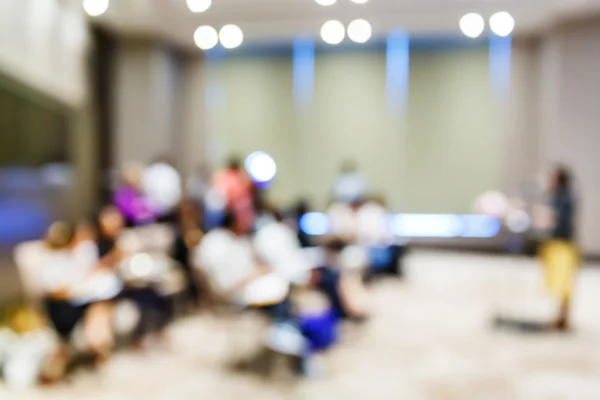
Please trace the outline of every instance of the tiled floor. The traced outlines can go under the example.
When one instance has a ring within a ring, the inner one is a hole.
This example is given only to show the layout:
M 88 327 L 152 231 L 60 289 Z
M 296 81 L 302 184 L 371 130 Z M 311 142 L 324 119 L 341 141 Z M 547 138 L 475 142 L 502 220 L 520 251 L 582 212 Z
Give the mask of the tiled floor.
M 569 334 L 522 334 L 494 330 L 491 326 L 492 317 L 499 312 L 543 320 L 552 316 L 553 304 L 544 294 L 540 272 L 532 260 L 522 258 L 444 253 L 419 252 L 410 256 L 406 282 L 392 281 L 379 282 L 371 290 L 373 319 L 363 327 L 349 327 L 341 345 L 325 356 L 326 375 L 322 379 L 293 381 L 277 379 L 265 380 L 249 375 L 231 372 L 223 366 L 223 355 L 231 352 L 227 328 L 219 321 L 205 316 L 180 321 L 173 329 L 174 347 L 168 352 L 157 350 L 148 354 L 119 354 L 100 374 L 79 373 L 68 386 L 17 393 L 0 388 L 0 400 L 100 400 L 303 399 L 318 400 L 322 399 L 483 400 L 563 400 L 600 400 L 600 268 L 585 268 L 580 272 L 574 307 L 575 330 Z M 253 320 L 237 325 L 238 333 L 246 330 L 251 337 Z

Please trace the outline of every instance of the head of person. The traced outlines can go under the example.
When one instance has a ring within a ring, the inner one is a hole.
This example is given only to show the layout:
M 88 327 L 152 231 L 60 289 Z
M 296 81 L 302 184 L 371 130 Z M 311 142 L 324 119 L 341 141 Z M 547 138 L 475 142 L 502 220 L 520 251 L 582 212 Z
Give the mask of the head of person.
M 570 171 L 564 166 L 558 166 L 552 174 L 551 187 L 553 191 L 561 191 L 570 190 L 572 183 L 572 177 Z
M 241 169 L 242 163 L 240 157 L 236 156 L 231 156 L 233 157 L 230 157 L 227 163 L 227 169 L 234 171 L 240 171 Z
M 128 163 L 123 169 L 121 174 L 122 178 L 122 182 L 126 185 L 138 188 L 141 186 L 141 182 L 142 178 L 145 168 L 145 166 L 139 163 Z
M 107 206 L 101 210 L 98 216 L 98 225 L 99 231 L 101 235 L 107 238 L 115 238 L 119 235 L 122 230 L 124 226 L 124 220 L 122 215 L 117 208 L 111 206 Z
M 358 166 L 355 161 L 348 159 L 343 162 L 341 168 L 341 173 L 344 174 L 350 174 L 358 171 Z
M 74 236 L 74 243 L 78 243 L 86 241 L 94 241 L 96 238 L 96 232 L 95 227 L 90 223 L 86 222 L 82 222 L 76 225 Z
M 46 234 L 45 239 L 45 243 L 47 247 L 53 250 L 60 250 L 69 248 L 73 242 L 74 236 L 74 229 L 68 224 L 64 222 L 54 222 L 49 228 Z

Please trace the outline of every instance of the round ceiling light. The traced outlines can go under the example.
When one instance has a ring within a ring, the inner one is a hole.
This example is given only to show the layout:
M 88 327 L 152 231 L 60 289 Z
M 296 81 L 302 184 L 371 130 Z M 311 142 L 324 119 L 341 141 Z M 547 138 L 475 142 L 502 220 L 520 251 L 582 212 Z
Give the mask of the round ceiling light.
M 485 26 L 485 22 L 482 16 L 476 13 L 470 13 L 463 16 L 460 20 L 459 25 L 461 30 L 465 36 L 471 38 L 475 38 L 479 37 L 484 30 Z
M 217 45 L 219 41 L 219 37 L 216 29 L 210 26 L 201 26 L 196 29 L 194 36 L 194 42 L 200 49 L 205 50 L 209 50 L 213 48 Z
M 317 4 L 321 5 L 322 6 L 330 6 L 336 3 L 337 0 L 315 0 Z
M 207 11 L 211 6 L 212 4 L 212 0 L 187 0 L 187 3 L 189 10 L 195 13 L 199 13 Z
M 371 38 L 372 32 L 372 28 L 369 22 L 363 19 L 358 19 L 351 22 L 348 27 L 347 32 L 349 38 L 353 41 L 357 43 L 365 43 Z
M 327 43 L 332 45 L 336 45 L 342 42 L 345 36 L 345 30 L 344 25 L 340 22 L 336 20 L 330 20 L 323 25 L 320 32 L 323 41 Z
M 227 49 L 233 49 L 238 47 L 242 44 L 244 37 L 241 28 L 236 25 L 229 24 L 222 27 L 219 33 L 219 38 L 221 45 Z
M 510 35 L 513 31 L 515 25 L 515 21 L 511 14 L 507 12 L 498 12 L 491 16 L 489 20 L 490 28 L 495 35 L 502 37 L 506 37 Z
M 92 17 L 99 16 L 105 13 L 109 7 L 109 0 L 83 0 L 83 7 L 86 13 Z
M 364 4 L 368 2 L 370 0 L 350 0 L 354 3 L 359 4 Z

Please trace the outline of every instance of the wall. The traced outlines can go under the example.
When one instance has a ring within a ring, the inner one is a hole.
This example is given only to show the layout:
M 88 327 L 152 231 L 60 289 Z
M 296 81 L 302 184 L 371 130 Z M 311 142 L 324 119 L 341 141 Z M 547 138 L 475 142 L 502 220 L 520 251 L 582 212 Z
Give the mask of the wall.
M 540 75 L 544 89 L 544 100 L 541 118 L 545 121 L 541 145 L 542 153 L 542 162 L 546 165 L 558 162 L 563 163 L 572 168 L 576 182 L 579 200 L 579 237 L 583 248 L 587 253 L 600 254 L 600 230 L 597 225 L 600 220 L 600 187 L 599 183 L 600 159 L 597 152 L 600 147 L 600 96 L 600 25 L 597 19 L 568 24 L 558 27 L 542 44 L 543 63 Z
M 384 194 L 393 209 L 420 212 L 468 212 L 474 198 L 486 190 L 500 187 L 503 175 L 501 155 L 497 150 L 502 130 L 490 122 L 498 117 L 496 104 L 489 80 L 487 46 L 476 46 L 465 49 L 411 51 L 409 90 L 406 106 L 388 104 L 386 96 L 386 53 L 381 49 L 329 51 L 317 51 L 314 72 L 314 96 L 308 107 L 298 107 L 294 104 L 292 54 L 225 57 L 212 66 L 213 72 L 206 75 L 210 102 L 207 110 L 209 136 L 219 143 L 221 157 L 232 153 L 245 154 L 260 149 L 271 153 L 278 163 L 279 174 L 271 193 L 276 200 L 288 203 L 302 196 L 307 196 L 321 207 L 327 203 L 331 183 L 342 161 L 349 158 L 357 161 L 369 179 L 371 192 Z
M 113 121 L 113 162 L 115 167 L 120 167 L 129 162 L 151 162 L 155 157 L 172 155 L 177 148 L 176 122 L 177 98 L 179 90 L 178 63 L 177 58 L 164 47 L 146 41 L 121 41 L 117 46 L 115 53 L 112 110 L 114 116 Z
M 0 71 L 50 96 L 70 105 L 76 105 L 84 101 L 86 88 L 85 54 L 88 42 L 86 20 L 79 0 L 0 0 Z

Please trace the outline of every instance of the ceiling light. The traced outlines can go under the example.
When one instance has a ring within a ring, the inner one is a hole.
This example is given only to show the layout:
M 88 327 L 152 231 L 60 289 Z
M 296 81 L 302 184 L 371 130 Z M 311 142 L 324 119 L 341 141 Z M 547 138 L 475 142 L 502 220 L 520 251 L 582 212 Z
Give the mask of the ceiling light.
M 368 2 L 370 0 L 350 0 L 354 3 L 359 4 L 364 4 Z
M 330 20 L 323 25 L 320 32 L 322 38 L 326 43 L 334 45 L 338 44 L 342 42 L 345 36 L 345 30 L 344 25 L 340 22 L 336 20 Z
M 212 0 L 187 0 L 187 3 L 189 10 L 195 13 L 199 13 L 204 12 L 208 10 L 212 4 Z
M 336 3 L 337 0 L 315 0 L 317 4 L 321 5 L 322 6 L 330 6 Z
M 99 16 L 106 12 L 109 6 L 109 0 L 83 0 L 83 7 L 86 13 L 91 16 L 96 17 L 94 16 Z
M 218 44 L 219 38 L 218 34 L 215 28 L 208 26 L 201 26 L 197 28 L 194 34 L 194 42 L 200 49 L 204 50 L 208 50 L 214 48 Z
M 476 38 L 480 36 L 483 31 L 485 27 L 485 22 L 482 16 L 476 13 L 470 13 L 465 15 L 461 18 L 459 23 L 461 31 L 468 37 L 472 38 Z
M 368 21 L 362 19 L 358 19 L 351 22 L 348 27 L 347 32 L 349 38 L 353 41 L 357 43 L 364 43 L 368 41 L 371 37 L 372 33 L 372 28 Z
M 227 49 L 233 49 L 241 45 L 243 41 L 243 32 L 239 27 L 235 25 L 229 24 L 222 27 L 219 33 L 219 38 L 221 45 Z
M 505 37 L 509 36 L 512 32 L 515 25 L 515 21 L 511 14 L 507 12 L 498 12 L 491 16 L 489 20 L 491 31 L 498 36 Z

